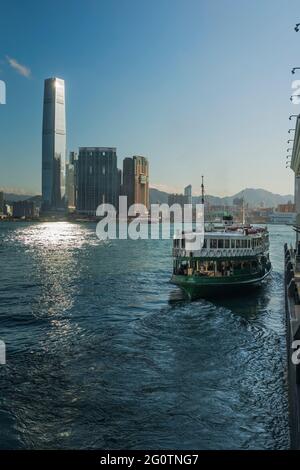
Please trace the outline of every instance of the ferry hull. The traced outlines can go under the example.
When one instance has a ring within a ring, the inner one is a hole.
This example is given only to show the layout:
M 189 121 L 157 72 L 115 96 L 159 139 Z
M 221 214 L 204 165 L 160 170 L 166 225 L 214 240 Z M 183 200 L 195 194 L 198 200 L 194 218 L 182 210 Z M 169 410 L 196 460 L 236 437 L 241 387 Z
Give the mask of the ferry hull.
M 236 294 L 242 290 L 247 290 L 251 288 L 259 286 L 263 280 L 271 273 L 271 266 L 269 269 L 253 275 L 250 274 L 245 276 L 234 276 L 214 278 L 203 278 L 194 276 L 172 275 L 171 282 L 181 288 L 186 296 L 191 300 L 199 298 L 205 298 L 214 297 L 222 295 L 229 295 L 234 293 Z

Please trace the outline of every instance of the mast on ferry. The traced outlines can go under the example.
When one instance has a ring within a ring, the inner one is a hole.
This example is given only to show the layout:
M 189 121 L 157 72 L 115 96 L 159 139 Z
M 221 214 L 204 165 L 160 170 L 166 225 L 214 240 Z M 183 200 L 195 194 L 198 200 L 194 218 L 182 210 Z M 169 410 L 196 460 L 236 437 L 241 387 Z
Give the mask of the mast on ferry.
M 244 194 L 243 192 L 242 201 L 242 223 L 244 226 L 246 222 L 245 221 L 245 205 Z
M 201 178 L 202 178 L 201 191 L 201 202 L 204 206 L 204 201 L 205 203 L 204 198 L 204 177 L 203 174 Z

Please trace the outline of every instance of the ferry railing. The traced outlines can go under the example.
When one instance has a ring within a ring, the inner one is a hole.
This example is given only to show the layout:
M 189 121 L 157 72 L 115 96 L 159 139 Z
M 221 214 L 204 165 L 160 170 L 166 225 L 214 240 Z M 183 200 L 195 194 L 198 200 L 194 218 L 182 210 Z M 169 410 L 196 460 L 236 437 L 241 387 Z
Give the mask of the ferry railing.
M 262 254 L 266 251 L 264 247 L 259 246 L 252 248 L 211 248 L 207 247 L 200 250 L 192 251 L 186 250 L 185 248 L 173 247 L 172 250 L 172 254 L 174 257 L 181 256 L 190 256 L 190 252 L 197 256 L 204 257 L 215 257 L 217 258 L 222 256 L 227 257 L 234 257 L 253 256 Z

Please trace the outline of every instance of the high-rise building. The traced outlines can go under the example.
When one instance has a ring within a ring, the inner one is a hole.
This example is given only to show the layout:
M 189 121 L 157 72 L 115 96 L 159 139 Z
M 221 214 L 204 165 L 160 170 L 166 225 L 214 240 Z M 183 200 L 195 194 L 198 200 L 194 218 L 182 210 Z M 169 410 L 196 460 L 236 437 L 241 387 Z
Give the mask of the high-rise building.
M 67 164 L 66 165 L 66 203 L 68 208 L 70 209 L 74 209 L 75 207 L 76 196 L 75 185 L 76 173 L 77 157 L 77 153 L 75 152 L 70 152 L 69 156 L 69 160 Z
M 127 196 L 127 202 L 128 206 L 139 203 L 144 205 L 149 210 L 149 164 L 147 158 L 140 156 L 133 156 L 132 158 L 128 157 L 123 160 L 123 182 L 122 193 Z
M 122 195 L 126 195 L 127 197 L 127 202 L 128 206 L 131 206 L 135 201 L 135 186 L 134 179 L 135 181 L 134 174 L 134 163 L 133 158 L 128 157 L 123 160 L 123 174 L 122 191 Z
M 27 218 L 31 218 L 36 216 L 36 210 L 35 205 L 33 201 L 25 200 L 21 201 L 19 201 L 13 202 L 13 217 L 20 218 L 24 217 Z
M 43 128 L 42 151 L 42 207 L 43 211 L 59 211 L 65 209 L 65 168 L 66 146 L 65 98 L 65 87 L 64 80 L 57 78 L 50 78 L 45 80 L 44 89 Z
M 192 187 L 193 186 L 189 185 L 184 188 L 184 195 L 186 199 L 186 204 L 192 204 Z
M 120 177 L 117 165 L 117 159 L 116 148 L 106 147 L 80 147 L 78 159 L 76 166 L 76 210 L 79 212 L 94 215 L 98 206 L 103 203 L 109 203 L 118 209 L 118 196 L 120 191 L 119 184 Z

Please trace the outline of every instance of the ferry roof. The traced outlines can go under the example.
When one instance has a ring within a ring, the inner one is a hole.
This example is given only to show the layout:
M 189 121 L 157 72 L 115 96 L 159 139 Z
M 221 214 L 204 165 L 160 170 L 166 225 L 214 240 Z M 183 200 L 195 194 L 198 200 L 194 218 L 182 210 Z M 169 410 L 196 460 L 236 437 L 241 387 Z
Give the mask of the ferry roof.
M 218 231 L 210 232 L 212 231 L 208 232 L 205 232 L 205 237 L 213 238 L 222 237 L 251 237 L 249 236 L 255 237 L 259 237 L 266 233 L 266 232 L 247 233 L 240 231 Z

